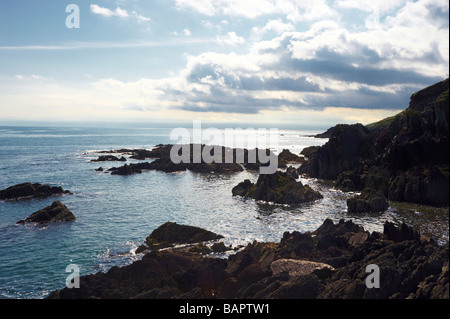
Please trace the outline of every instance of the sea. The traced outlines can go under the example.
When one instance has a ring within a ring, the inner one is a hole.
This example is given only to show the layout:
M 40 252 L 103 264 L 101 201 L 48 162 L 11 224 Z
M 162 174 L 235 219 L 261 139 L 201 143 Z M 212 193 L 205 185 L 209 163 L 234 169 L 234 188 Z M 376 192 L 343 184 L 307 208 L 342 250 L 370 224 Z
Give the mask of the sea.
M 341 219 L 352 220 L 370 231 L 382 231 L 385 220 L 399 224 L 403 222 L 416 227 L 424 234 L 431 236 L 440 244 L 448 242 L 449 227 L 448 208 L 438 208 L 393 202 L 385 213 L 354 215 L 347 213 L 346 199 L 355 194 L 343 192 L 334 188 L 332 182 L 302 177 L 298 179 L 323 194 L 323 199 L 296 207 L 256 201 L 232 196 L 231 188 L 246 179 L 257 181 L 258 173 L 247 171 L 231 174 L 205 174 L 189 172 L 173 173 L 150 171 L 128 176 L 118 176 L 96 171 L 100 166 L 104 169 L 121 166 L 124 162 L 90 162 L 98 157 L 100 151 L 123 149 L 150 149 L 160 144 L 174 144 L 171 139 L 172 127 L 149 127 L 141 125 L 110 127 L 82 126 L 54 127 L 50 126 L 0 126 L 0 190 L 24 182 L 48 184 L 69 190 L 74 194 L 23 201 L 0 201 L 0 299 L 43 299 L 55 290 L 64 288 L 75 264 L 81 276 L 109 270 L 113 266 L 124 266 L 143 257 L 135 251 L 152 231 L 167 221 L 201 227 L 224 236 L 224 244 L 239 248 L 255 241 L 279 242 L 285 232 L 300 231 L 315 231 L 327 217 L 336 222 Z M 298 155 L 304 147 L 324 145 L 328 140 L 312 137 L 324 130 L 278 129 L 276 143 L 267 146 L 277 154 L 285 148 Z M 43 225 L 18 225 L 16 222 L 49 205 L 58 199 L 76 215 L 76 221 Z M 216 254 L 217 258 L 227 258 L 229 253 Z M 268 134 L 263 129 L 254 134 Z M 128 159 L 128 163 L 141 162 Z

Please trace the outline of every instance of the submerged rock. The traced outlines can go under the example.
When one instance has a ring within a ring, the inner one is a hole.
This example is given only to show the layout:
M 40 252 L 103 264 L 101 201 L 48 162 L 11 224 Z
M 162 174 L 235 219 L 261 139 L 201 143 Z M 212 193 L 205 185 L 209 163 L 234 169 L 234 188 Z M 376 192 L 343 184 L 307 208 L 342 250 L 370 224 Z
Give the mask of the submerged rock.
M 43 199 L 52 196 L 67 194 L 71 194 L 71 191 L 65 190 L 61 187 L 57 187 L 48 185 L 42 185 L 38 183 L 23 183 L 15 185 L 3 190 L 0 190 L 0 200 L 18 200 L 35 198 L 39 199 Z
M 17 224 L 33 223 L 37 224 L 41 224 L 57 222 L 63 222 L 72 221 L 76 219 L 76 218 L 68 208 L 59 201 L 54 201 L 52 205 L 44 208 L 32 214 L 24 220 L 18 221 Z
M 258 200 L 262 200 L 268 202 L 272 202 L 280 204 L 286 204 L 295 205 L 323 198 L 323 197 L 319 192 L 315 191 L 307 185 L 303 185 L 300 181 L 296 181 L 293 177 L 286 173 L 278 171 L 274 174 L 261 174 L 255 185 L 248 180 L 247 180 L 239 184 L 231 190 L 233 194 Z
M 127 161 L 125 157 L 119 157 L 121 158 L 111 155 L 103 155 L 101 156 L 100 156 L 96 159 L 95 160 L 91 160 L 91 162 L 96 162 L 113 161 Z

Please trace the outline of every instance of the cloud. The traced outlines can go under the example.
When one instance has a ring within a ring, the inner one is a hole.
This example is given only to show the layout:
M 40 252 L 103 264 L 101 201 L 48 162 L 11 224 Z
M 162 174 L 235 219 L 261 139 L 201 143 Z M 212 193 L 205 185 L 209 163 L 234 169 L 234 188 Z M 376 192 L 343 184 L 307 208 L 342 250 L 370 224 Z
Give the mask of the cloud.
M 277 19 L 269 20 L 265 26 L 261 27 L 254 27 L 252 28 L 252 32 L 257 35 L 261 35 L 272 32 L 277 34 L 281 34 L 288 31 L 294 31 L 295 29 L 294 25 L 291 23 L 285 23 L 279 18 Z
M 243 44 L 246 42 L 244 38 L 239 36 L 234 32 L 228 32 L 227 35 L 223 36 L 217 36 L 216 38 L 216 42 L 220 45 L 229 45 L 233 46 Z
M 151 18 L 143 16 L 139 14 L 135 11 L 130 12 L 129 14 L 127 10 L 122 9 L 118 6 L 114 11 L 108 8 L 102 7 L 99 6 L 95 4 L 91 4 L 90 7 L 91 12 L 94 14 L 100 15 L 104 17 L 118 17 L 123 19 L 132 17 L 133 19 L 139 23 L 143 23 L 148 22 L 152 19 Z
M 285 15 L 287 19 L 295 22 L 307 20 L 307 21 L 334 17 L 338 15 L 336 11 L 328 5 L 326 0 L 305 0 L 301 1 L 291 0 L 249 0 L 245 1 L 237 0 L 175 0 L 175 3 L 178 8 L 184 10 L 193 10 L 201 14 L 209 16 L 221 15 L 234 16 L 238 16 L 253 19 L 261 16 L 279 14 Z
M 95 4 L 90 4 L 90 9 L 92 13 L 106 17 L 110 17 L 115 16 L 123 18 L 129 17 L 129 15 L 127 11 L 122 9 L 118 6 L 113 12 L 112 10 L 107 8 L 101 7 Z

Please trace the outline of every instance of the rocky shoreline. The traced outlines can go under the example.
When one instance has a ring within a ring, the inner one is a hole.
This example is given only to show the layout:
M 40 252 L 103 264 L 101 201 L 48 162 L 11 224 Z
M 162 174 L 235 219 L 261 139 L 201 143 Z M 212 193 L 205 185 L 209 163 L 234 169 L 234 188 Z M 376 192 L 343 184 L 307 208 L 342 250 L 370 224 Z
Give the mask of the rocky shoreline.
M 212 240 L 216 245 L 221 236 L 196 227 L 179 225 L 167 232 L 175 223 L 167 223 L 154 231 L 155 235 L 164 231 L 164 242 L 171 241 L 171 236 L 175 236 L 174 242 L 180 243 L 178 227 L 188 227 L 190 235 L 183 238 L 187 245 L 183 247 L 159 248 L 155 246 L 144 254 L 142 259 L 124 267 L 114 267 L 105 273 L 98 273 L 80 277 L 80 289 L 63 289 L 52 292 L 47 299 L 392 299 L 449 299 L 449 245 L 439 246 L 431 239 L 424 237 L 405 224 L 398 227 L 389 222 L 385 223 L 383 233 L 374 232 L 370 233 L 350 220 L 336 222 L 326 219 L 315 232 L 286 232 L 279 242 L 254 242 L 225 259 L 206 255 L 191 248 L 203 240 Z M 379 289 L 368 284 L 370 272 L 366 269 L 370 264 L 379 268 Z
M 313 177 L 334 180 L 336 187 L 345 191 L 363 192 L 364 195 L 349 201 L 349 209 L 353 211 L 382 211 L 386 209 L 386 200 L 405 202 L 443 207 L 449 206 L 449 79 L 445 79 L 412 95 L 408 108 L 397 115 L 366 126 L 359 124 L 348 125 L 340 124 L 324 133 L 330 140 L 321 147 L 314 147 L 303 150 L 307 160 L 299 169 L 300 173 Z

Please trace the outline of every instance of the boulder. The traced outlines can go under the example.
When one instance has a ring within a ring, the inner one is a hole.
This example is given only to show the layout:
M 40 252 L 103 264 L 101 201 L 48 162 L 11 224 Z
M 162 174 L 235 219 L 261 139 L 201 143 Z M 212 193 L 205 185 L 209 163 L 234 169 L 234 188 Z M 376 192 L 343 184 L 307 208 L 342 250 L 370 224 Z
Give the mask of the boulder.
M 38 183 L 23 183 L 12 186 L 0 191 L 0 200 L 18 200 L 35 198 L 39 199 L 43 199 L 52 196 L 67 194 L 71 194 L 71 192 L 60 187 L 53 186 L 47 185 L 42 185 Z
M 299 164 L 304 162 L 305 160 L 305 158 L 292 153 L 287 149 L 283 149 L 278 156 L 278 163 L 279 167 L 284 167 L 288 164 Z
M 151 233 L 146 239 L 146 244 L 149 249 L 156 250 L 170 247 L 181 244 L 191 244 L 220 239 L 224 237 L 222 236 L 198 227 L 183 225 L 171 222 L 166 222 Z
M 52 205 L 44 208 L 32 214 L 24 220 L 18 221 L 17 224 L 23 224 L 27 223 L 42 224 L 57 222 L 63 222 L 74 221 L 76 218 L 68 208 L 59 201 L 54 201 Z
M 373 213 L 384 212 L 389 206 L 386 198 L 382 191 L 376 191 L 370 188 L 365 188 L 361 194 L 357 196 L 347 199 L 347 205 L 349 213 Z
M 238 195 L 254 199 L 281 204 L 297 205 L 305 202 L 309 202 L 323 198 L 323 197 L 319 192 L 315 191 L 307 185 L 303 185 L 300 181 L 296 181 L 293 177 L 284 172 L 277 171 L 275 174 L 261 174 L 255 185 L 247 180 L 234 187 L 232 191 L 233 195 Z

